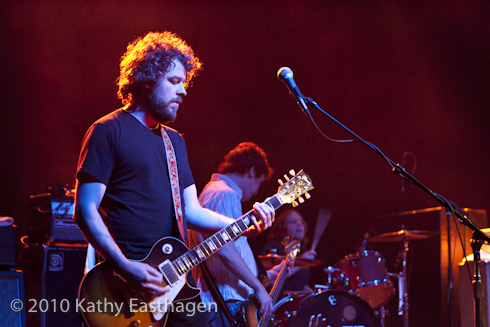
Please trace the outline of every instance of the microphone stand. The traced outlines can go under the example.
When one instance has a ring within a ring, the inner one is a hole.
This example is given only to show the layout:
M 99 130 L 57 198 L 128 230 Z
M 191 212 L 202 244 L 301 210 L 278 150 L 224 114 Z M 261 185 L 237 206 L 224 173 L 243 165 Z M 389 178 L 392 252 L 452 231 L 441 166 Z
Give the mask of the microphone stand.
M 393 173 L 407 180 L 417 187 L 423 190 L 449 211 L 453 212 L 454 216 L 458 218 L 459 222 L 474 231 L 472 238 L 472 246 L 474 253 L 475 274 L 472 282 L 473 286 L 473 290 L 475 310 L 475 319 L 476 327 L 484 327 L 482 312 L 482 302 L 483 294 L 481 280 L 481 275 L 479 267 L 480 261 L 480 249 L 483 242 L 490 243 L 490 237 L 485 233 L 466 216 L 453 209 L 447 201 L 440 195 L 431 190 L 409 173 L 399 164 L 397 164 L 387 157 L 374 145 L 364 140 L 332 116 L 320 108 L 313 99 L 306 97 L 305 101 L 310 108 L 318 110 L 337 124 L 361 142 L 386 160 L 391 167 Z M 311 114 L 307 116 L 312 119 Z

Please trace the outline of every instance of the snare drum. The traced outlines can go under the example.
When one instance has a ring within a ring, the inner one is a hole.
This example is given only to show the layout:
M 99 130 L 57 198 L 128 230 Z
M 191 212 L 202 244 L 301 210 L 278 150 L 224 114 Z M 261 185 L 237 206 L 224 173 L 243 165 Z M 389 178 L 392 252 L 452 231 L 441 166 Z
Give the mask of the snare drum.
M 308 326 L 312 316 L 317 317 L 319 313 L 326 319 L 326 326 L 336 327 L 351 326 L 376 327 L 380 327 L 380 322 L 369 305 L 360 298 L 345 291 L 335 290 L 329 290 L 324 292 L 311 293 L 307 294 L 303 293 L 291 293 L 277 303 L 274 307 L 274 314 L 269 326 L 287 327 Z
M 378 252 L 374 251 L 362 251 L 347 256 L 335 264 L 334 268 L 339 268 L 340 272 L 335 276 L 337 288 L 351 292 L 357 295 L 367 302 L 371 307 L 375 309 L 386 303 L 394 295 L 394 287 L 392 282 L 388 276 L 384 260 Z

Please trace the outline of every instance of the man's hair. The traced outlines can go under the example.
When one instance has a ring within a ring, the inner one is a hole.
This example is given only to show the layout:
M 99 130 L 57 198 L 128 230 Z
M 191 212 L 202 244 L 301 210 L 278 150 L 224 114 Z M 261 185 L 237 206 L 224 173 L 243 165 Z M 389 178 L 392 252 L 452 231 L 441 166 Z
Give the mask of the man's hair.
M 190 81 L 197 73 L 201 69 L 202 64 L 187 43 L 174 33 L 166 31 L 161 33 L 157 32 L 149 32 L 144 36 L 136 39 L 128 45 L 125 54 L 121 57 L 120 66 L 120 75 L 117 81 L 118 89 L 118 96 L 124 104 L 132 103 L 141 91 L 144 83 L 155 83 L 159 76 L 166 73 L 172 69 L 174 65 L 172 61 L 177 58 L 182 64 L 186 71 L 186 77 L 185 86 L 187 87 Z
M 253 167 L 257 178 L 263 176 L 266 181 L 272 176 L 273 171 L 268 162 L 266 153 L 258 146 L 254 143 L 250 142 L 242 142 L 235 148 L 228 153 L 224 158 L 225 159 L 220 165 L 218 169 L 219 173 L 223 174 L 230 173 L 246 174 Z

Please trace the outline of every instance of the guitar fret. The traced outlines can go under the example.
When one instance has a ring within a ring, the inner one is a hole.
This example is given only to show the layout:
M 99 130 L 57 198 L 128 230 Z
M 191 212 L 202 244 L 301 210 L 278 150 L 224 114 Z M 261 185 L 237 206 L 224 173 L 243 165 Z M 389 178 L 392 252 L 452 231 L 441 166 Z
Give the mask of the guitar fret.
M 200 259 L 205 257 L 205 256 L 202 251 L 198 246 L 195 250 L 195 251 L 199 257 Z
M 244 231 L 248 229 L 251 224 L 251 221 L 248 215 L 241 219 L 240 220 L 238 224 L 242 223 L 240 224 L 243 226 L 240 226 L 241 230 L 243 230 Z
M 181 275 L 183 274 L 183 272 L 179 265 L 179 264 L 178 260 L 176 260 L 172 263 L 174 263 L 174 267 L 177 272 Z
M 231 238 L 227 232 L 225 227 L 225 229 L 220 234 L 222 237 L 225 243 L 225 244 L 229 242 L 231 239 Z
M 218 248 L 217 247 L 213 240 L 211 239 L 209 239 L 208 245 L 209 243 L 211 244 L 210 247 L 211 250 L 214 251 Z
M 187 271 L 188 269 L 188 263 L 185 257 L 186 256 L 183 256 L 181 262 L 183 267 L 183 271 Z
M 191 262 L 193 266 L 193 267 L 190 268 L 192 268 L 196 266 L 200 263 L 200 261 L 198 255 L 196 255 L 196 251 L 194 250 L 189 252 L 189 256 L 191 257 Z
M 275 196 L 271 198 L 267 201 L 269 203 L 266 203 L 270 205 L 275 209 L 280 208 L 281 204 L 278 198 L 276 197 L 278 196 Z
M 225 228 L 226 231 L 231 238 L 231 239 L 235 239 L 237 237 L 237 233 L 235 233 L 235 232 L 231 226 L 229 226 Z
M 235 237 L 240 234 L 241 234 L 242 231 L 240 229 L 237 224 L 238 223 L 235 223 L 231 225 L 230 228 L 235 233 Z
M 207 256 L 211 256 L 210 255 L 212 252 L 211 248 L 210 248 L 207 240 L 203 242 L 202 242 L 199 246 L 203 248 L 205 251 L 207 255 Z
M 189 270 L 191 269 L 193 265 L 192 264 L 192 258 L 190 258 L 189 253 L 188 251 L 185 255 L 186 268 Z
M 222 243 L 224 242 L 220 242 L 223 240 L 220 241 L 219 236 L 220 236 L 219 234 L 215 234 L 214 237 L 214 238 L 217 242 L 219 244 L 218 248 L 222 247 L 223 245 Z

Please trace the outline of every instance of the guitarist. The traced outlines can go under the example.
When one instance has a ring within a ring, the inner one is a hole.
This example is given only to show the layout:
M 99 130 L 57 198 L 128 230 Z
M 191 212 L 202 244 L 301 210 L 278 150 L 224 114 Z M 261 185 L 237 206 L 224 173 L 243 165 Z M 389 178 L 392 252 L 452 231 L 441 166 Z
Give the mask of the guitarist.
M 166 294 L 170 287 L 159 286 L 164 277 L 157 269 L 145 263 L 128 259 L 140 260 L 145 257 L 155 242 L 164 236 L 173 236 L 187 241 L 187 227 L 204 232 L 216 231 L 230 225 L 234 220 L 201 207 L 198 202 L 197 193 L 188 160 L 185 141 L 178 132 L 164 125 L 175 120 L 191 79 L 201 68 L 201 63 L 186 42 L 171 32 L 156 33 L 151 32 L 129 44 L 120 62 L 120 75 L 117 82 L 119 87 L 118 95 L 125 106 L 96 121 L 89 129 L 84 137 L 77 169 L 77 186 L 75 218 L 86 238 L 103 257 L 127 282 L 145 298 Z M 207 326 L 206 313 L 193 309 L 192 313 L 172 311 L 168 314 L 167 326 Z M 274 218 L 274 209 L 265 204 L 254 204 L 254 210 L 264 224 L 253 223 L 257 229 L 270 227 Z M 183 308 L 197 308 L 200 301 L 199 297 L 185 301 Z M 178 184 L 170 171 L 178 170 Z M 190 285 L 195 284 L 189 273 Z M 174 199 L 180 197 L 180 206 Z M 168 147 L 168 138 L 172 146 Z M 176 216 L 183 218 L 177 221 Z
M 250 142 L 243 142 L 227 154 L 218 169 L 218 173 L 213 174 L 200 195 L 199 200 L 202 206 L 232 218 L 239 218 L 242 214 L 242 202 L 247 201 L 256 194 L 263 181 L 269 179 L 272 173 L 265 152 L 255 144 Z M 254 256 L 248 242 L 247 237 L 242 236 L 233 242 L 226 245 L 215 255 L 207 260 L 206 264 L 218 288 L 232 315 L 235 316 L 242 302 L 253 294 L 260 304 L 259 314 L 272 312 L 272 300 L 267 291 L 257 277 L 258 269 Z M 198 285 L 202 291 L 201 295 L 203 303 L 208 304 L 219 301 L 214 299 L 198 268 Z M 231 326 L 222 312 L 209 311 L 209 322 L 211 327 Z M 192 242 L 197 244 L 210 235 L 205 234 L 191 233 Z

